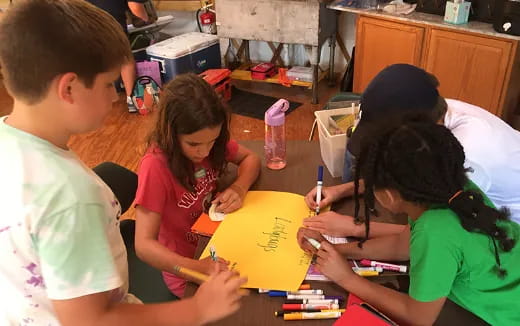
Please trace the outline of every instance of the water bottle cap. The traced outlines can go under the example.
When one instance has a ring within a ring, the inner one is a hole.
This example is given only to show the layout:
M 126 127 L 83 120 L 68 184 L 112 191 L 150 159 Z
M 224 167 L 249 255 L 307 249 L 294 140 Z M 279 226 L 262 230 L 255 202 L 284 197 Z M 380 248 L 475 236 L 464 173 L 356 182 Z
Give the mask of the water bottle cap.
M 289 102 L 284 99 L 280 99 L 269 108 L 265 113 L 265 123 L 270 126 L 279 126 L 284 124 L 285 120 L 285 113 L 289 108 Z

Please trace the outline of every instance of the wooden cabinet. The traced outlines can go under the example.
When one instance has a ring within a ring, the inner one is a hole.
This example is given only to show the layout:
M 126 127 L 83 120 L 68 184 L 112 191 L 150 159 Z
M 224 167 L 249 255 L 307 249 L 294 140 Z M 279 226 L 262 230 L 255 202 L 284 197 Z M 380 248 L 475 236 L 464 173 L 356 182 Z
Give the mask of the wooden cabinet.
M 511 42 L 504 41 L 460 33 L 433 29 L 430 35 L 425 64 L 425 70 L 434 74 L 440 82 L 440 92 L 444 97 L 459 99 L 487 109 L 494 114 L 498 114 L 502 91 L 506 79 L 506 75 L 512 48 Z
M 421 66 L 421 60 L 425 28 L 413 25 L 399 23 L 362 16 L 358 19 L 356 41 L 356 57 L 354 73 L 354 92 L 362 92 L 377 73 L 389 65 L 397 63 L 406 63 Z
M 501 38 L 423 24 L 403 22 L 396 22 L 390 19 L 369 17 L 360 15 L 357 22 L 356 57 L 354 75 L 354 92 L 362 92 L 374 76 L 386 66 L 397 63 L 408 63 L 418 66 L 435 75 L 440 83 L 440 92 L 443 97 L 461 100 L 482 107 L 508 121 L 512 112 L 517 109 L 520 96 L 520 54 L 517 50 L 518 41 L 511 39 Z

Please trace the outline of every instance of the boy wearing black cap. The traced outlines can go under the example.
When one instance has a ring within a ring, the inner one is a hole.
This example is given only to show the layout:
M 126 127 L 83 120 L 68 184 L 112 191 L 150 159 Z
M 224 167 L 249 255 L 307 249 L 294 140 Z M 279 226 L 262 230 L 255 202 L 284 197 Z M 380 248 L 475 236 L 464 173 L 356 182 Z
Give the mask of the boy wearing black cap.
M 516 186 L 520 178 L 520 167 L 512 162 L 520 162 L 520 133 L 494 115 L 476 106 L 456 100 L 446 99 L 440 96 L 437 89 L 439 83 L 434 76 L 419 68 L 405 64 L 396 64 L 383 69 L 367 87 L 361 98 L 361 118 L 347 145 L 346 166 L 350 166 L 349 156 L 356 156 L 363 138 L 371 128 L 390 119 L 404 118 L 409 115 L 419 113 L 449 128 L 464 148 L 466 159 L 465 166 L 468 170 L 468 177 L 481 188 L 497 207 L 508 207 L 511 212 L 511 219 L 520 223 L 520 187 Z M 364 229 L 363 225 L 355 225 L 352 217 L 341 215 L 331 211 L 304 220 L 304 226 L 322 233 L 337 236 L 362 236 Z M 353 195 L 354 187 L 352 181 L 335 187 L 327 187 L 322 190 L 323 198 L 319 205 L 324 207 L 341 198 Z M 400 225 L 372 222 L 370 226 L 371 237 L 378 237 L 402 232 L 406 228 Z M 316 188 L 306 195 L 307 206 L 315 209 Z

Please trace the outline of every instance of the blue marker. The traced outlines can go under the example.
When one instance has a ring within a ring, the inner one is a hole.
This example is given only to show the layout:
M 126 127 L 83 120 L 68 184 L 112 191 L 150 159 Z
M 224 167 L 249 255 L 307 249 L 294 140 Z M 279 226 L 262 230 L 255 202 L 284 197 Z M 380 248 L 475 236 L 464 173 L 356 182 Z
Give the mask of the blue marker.
M 320 209 L 319 205 L 321 200 L 322 193 L 323 177 L 323 166 L 319 166 L 318 169 L 318 174 L 317 189 L 316 200 L 317 204 L 316 209 L 315 211 L 317 215 L 320 213 Z
M 288 295 L 323 295 L 323 290 L 316 289 L 318 290 L 308 290 L 288 291 L 269 291 L 268 294 L 271 297 L 285 297 Z
M 210 246 L 209 250 L 211 259 L 214 261 L 217 261 L 218 258 L 216 252 L 215 248 L 212 246 Z

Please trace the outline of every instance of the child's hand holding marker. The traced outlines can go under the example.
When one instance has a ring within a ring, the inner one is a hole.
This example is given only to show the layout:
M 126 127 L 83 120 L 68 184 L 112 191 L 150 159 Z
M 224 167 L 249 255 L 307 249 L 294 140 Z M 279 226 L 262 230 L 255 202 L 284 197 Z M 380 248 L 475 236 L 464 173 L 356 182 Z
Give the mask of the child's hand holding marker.
M 233 184 L 225 190 L 219 194 L 217 196 L 212 202 L 212 204 L 217 204 L 216 211 L 227 214 L 235 211 L 242 207 L 244 197 L 246 192 L 239 186 L 235 184 Z
M 212 273 L 216 267 L 219 271 L 223 271 L 228 270 L 229 262 L 224 259 L 219 257 L 215 260 L 211 257 L 207 257 L 205 258 L 197 261 L 197 266 L 193 269 L 195 270 L 208 275 Z
M 237 311 L 240 307 L 240 300 L 243 296 L 248 294 L 248 292 L 239 288 L 247 282 L 247 278 L 239 277 L 237 273 L 228 270 L 220 272 L 216 265 L 212 274 L 199 288 L 193 298 L 195 304 L 201 317 L 201 324 L 205 324 L 225 317 Z
M 334 202 L 338 200 L 342 197 L 342 193 L 338 186 L 334 186 L 330 187 L 321 187 L 321 194 L 319 204 L 320 210 L 330 205 Z M 314 210 L 318 207 L 317 200 L 318 187 L 315 187 L 306 195 L 304 199 L 307 205 L 310 209 Z
M 196 261 L 197 265 L 192 268 L 196 271 L 208 275 L 210 275 L 216 268 L 220 271 L 228 270 L 229 262 L 222 258 L 218 257 L 215 248 L 212 246 L 210 246 L 210 256 L 200 260 Z M 198 280 L 193 280 L 196 281 Z
M 316 262 L 318 270 L 328 278 L 334 282 L 338 284 L 342 285 L 349 281 L 355 274 L 352 268 L 344 257 L 339 253 L 335 250 L 334 246 L 327 241 L 323 241 L 320 245 L 319 251 L 317 253 L 317 258 Z
M 297 234 L 297 238 L 299 246 L 305 251 L 309 253 L 310 254 L 315 254 L 317 251 L 316 247 L 312 246 L 312 245 L 307 239 L 307 238 L 311 238 L 315 240 L 318 244 L 322 242 L 322 241 L 326 241 L 324 237 L 319 232 L 305 228 L 301 227 L 298 231 Z

